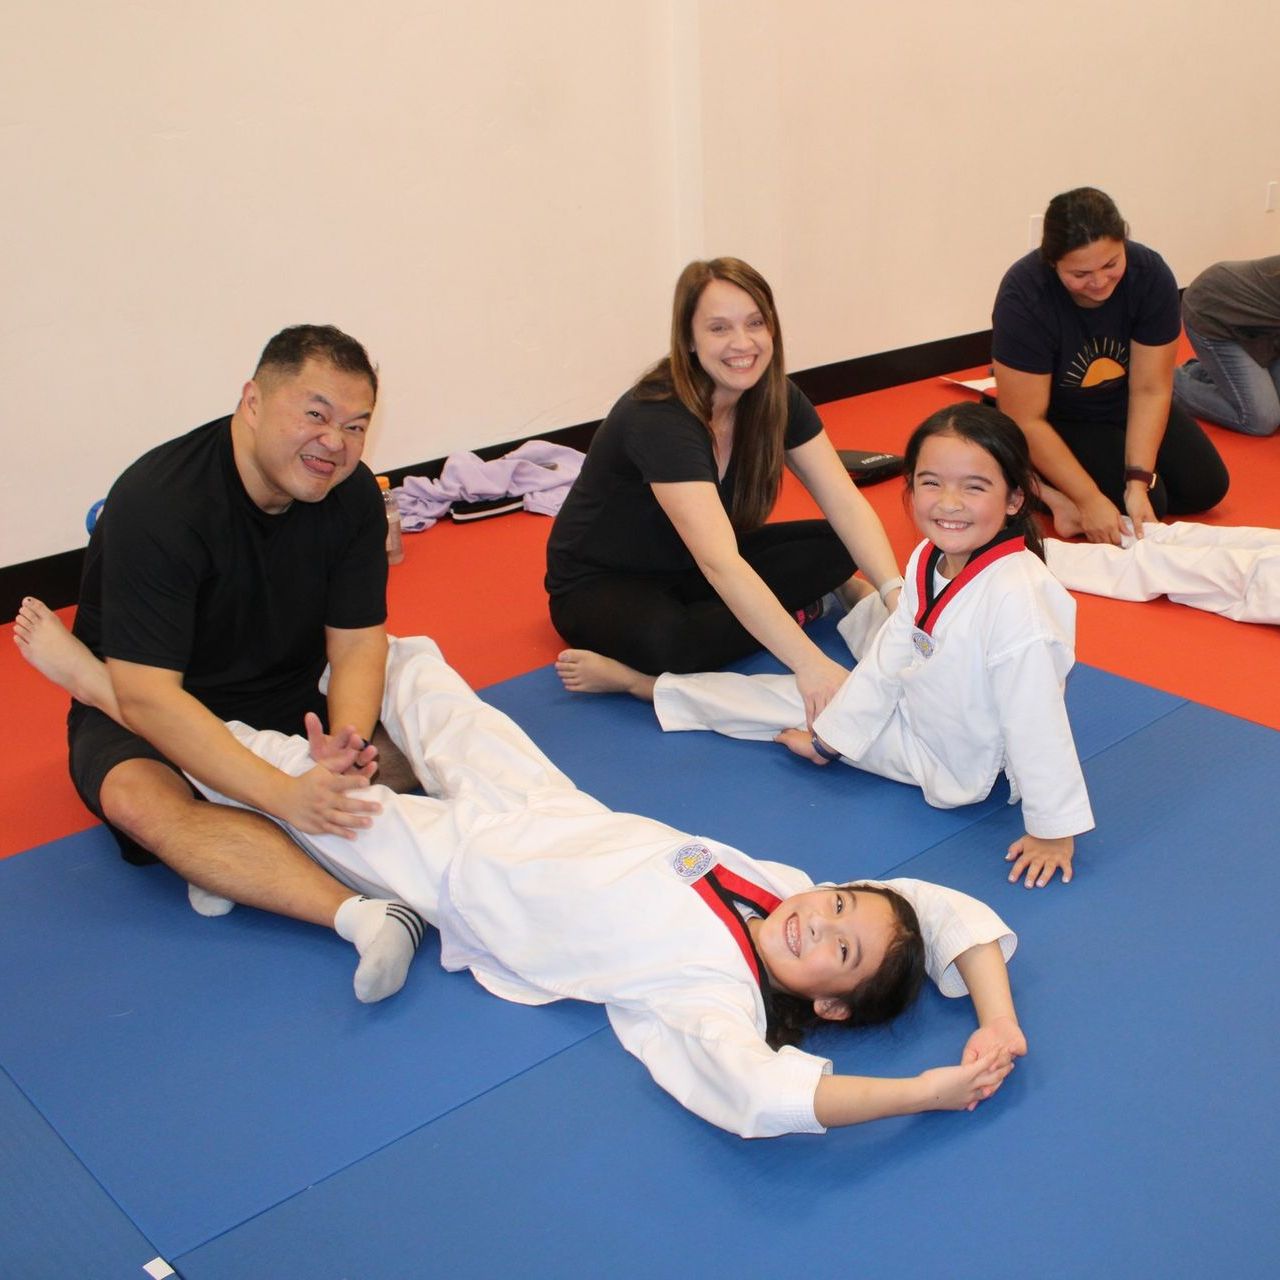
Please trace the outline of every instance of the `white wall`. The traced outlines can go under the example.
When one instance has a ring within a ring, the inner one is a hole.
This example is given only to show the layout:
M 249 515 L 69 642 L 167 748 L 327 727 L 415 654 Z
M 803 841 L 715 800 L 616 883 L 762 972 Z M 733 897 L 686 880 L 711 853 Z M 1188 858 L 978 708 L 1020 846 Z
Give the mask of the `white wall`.
M 845 0 L 707 0 L 702 45 L 707 243 L 733 248 L 764 271 L 779 296 L 790 367 L 803 368 L 987 328 L 995 288 L 1005 268 L 1029 248 L 1029 222 L 1059 190 L 1096 184 L 1115 198 L 1137 238 L 1163 252 L 1183 285 L 1211 261 L 1280 253 L 1280 213 L 1263 214 L 1266 182 L 1280 178 L 1280 116 L 1275 53 L 1280 44 L 1280 6 L 1272 0 L 1238 0 L 1212 7 L 1199 0 L 1077 0 L 1069 6 L 1022 0 L 961 4 L 940 0 L 895 5 Z
M 6 414 L 6 465 L 0 475 L 0 565 L 82 545 L 84 509 L 142 449 L 231 408 L 263 341 L 285 323 L 331 320 L 362 338 L 380 364 L 385 384 L 369 460 L 394 467 L 597 417 L 665 343 L 669 291 L 681 263 L 702 253 L 739 253 L 766 271 L 782 302 L 791 367 L 800 368 L 984 328 L 997 276 L 1027 245 L 1027 221 L 1057 190 L 1091 181 L 1114 194 L 1139 238 L 1163 250 L 1183 283 L 1212 259 L 1280 252 L 1280 214 L 1261 213 L 1264 184 L 1280 177 L 1274 66 L 1280 8 L 1269 0 L 1238 0 L 1218 13 L 1187 0 L 1074 4 L 1068 29 L 1060 7 L 1008 0 L 892 6 L 833 0 L 374 0 L 360 8 L 327 0 L 227 0 L 198 13 L 157 0 L 50 0 L 7 18 L 0 59 L 4 255 L 0 255 L 0 402 Z

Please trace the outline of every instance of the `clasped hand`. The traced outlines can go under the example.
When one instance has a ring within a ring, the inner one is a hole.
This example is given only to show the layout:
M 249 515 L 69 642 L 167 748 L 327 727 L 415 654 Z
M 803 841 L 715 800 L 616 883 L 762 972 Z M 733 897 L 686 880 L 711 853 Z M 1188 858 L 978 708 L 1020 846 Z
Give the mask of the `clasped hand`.
M 365 742 L 352 725 L 327 735 L 317 715 L 308 712 L 304 720 L 311 756 L 316 762 L 315 767 L 291 781 L 289 798 L 281 817 L 305 834 L 331 834 L 353 839 L 360 830 L 371 826 L 372 818 L 382 810 L 379 802 L 358 794 L 367 789 L 376 770 L 376 748 Z

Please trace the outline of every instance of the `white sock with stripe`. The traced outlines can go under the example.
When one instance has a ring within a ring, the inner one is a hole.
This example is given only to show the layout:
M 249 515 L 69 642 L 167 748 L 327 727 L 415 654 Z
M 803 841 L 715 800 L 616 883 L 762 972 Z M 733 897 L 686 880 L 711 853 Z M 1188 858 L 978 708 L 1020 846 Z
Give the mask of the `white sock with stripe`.
M 335 916 L 334 927 L 337 933 L 355 946 L 361 958 L 354 977 L 354 989 L 359 1000 L 368 1003 L 375 1002 L 394 994 L 403 986 L 409 966 L 424 934 L 425 924 L 419 915 L 403 903 L 358 895 L 344 900 Z
M 189 882 L 188 887 L 189 902 L 193 910 L 206 917 L 218 917 L 231 911 L 236 905 L 234 901 L 201 888 Z

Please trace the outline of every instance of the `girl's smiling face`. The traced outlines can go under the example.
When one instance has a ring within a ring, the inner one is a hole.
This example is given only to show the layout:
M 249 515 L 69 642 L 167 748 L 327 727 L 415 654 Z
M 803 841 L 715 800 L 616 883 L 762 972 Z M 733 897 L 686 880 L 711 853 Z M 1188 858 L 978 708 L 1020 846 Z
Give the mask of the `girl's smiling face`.
M 939 434 L 928 437 L 921 447 L 911 487 L 912 515 L 921 533 L 944 552 L 946 576 L 954 577 L 965 565 L 973 551 L 991 541 L 1005 525 L 1006 519 L 1020 511 L 1024 498 L 1020 490 L 1010 491 L 997 461 L 983 448 L 953 434 Z
M 898 929 L 892 906 L 883 895 L 838 886 L 811 890 L 785 899 L 767 918 L 752 921 L 752 934 L 758 952 L 773 985 L 790 994 L 814 1001 L 815 1011 L 824 1018 L 841 1020 L 850 1014 L 844 999 L 864 980 L 878 970 Z

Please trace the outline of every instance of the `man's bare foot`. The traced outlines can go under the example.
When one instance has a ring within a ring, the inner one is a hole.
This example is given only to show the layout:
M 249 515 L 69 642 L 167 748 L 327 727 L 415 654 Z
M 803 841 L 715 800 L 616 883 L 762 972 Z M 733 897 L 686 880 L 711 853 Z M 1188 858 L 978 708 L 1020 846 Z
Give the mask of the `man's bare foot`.
M 1078 505 L 1064 493 L 1050 485 L 1041 477 L 1036 477 L 1038 496 L 1049 509 L 1055 533 L 1061 538 L 1071 538 L 1080 535 L 1084 530 Z
M 23 658 L 47 678 L 64 689 L 80 702 L 93 706 L 119 720 L 118 704 L 105 665 L 91 653 L 86 646 L 69 631 L 58 616 L 41 601 L 33 597 L 25 597 L 14 621 L 14 639 Z
M 555 669 L 565 688 L 571 692 L 598 693 L 612 692 L 627 693 L 642 700 L 652 702 L 655 677 L 646 675 L 618 661 L 588 650 L 566 649 L 559 654 L 555 663 Z
M 830 761 L 822 756 L 814 747 L 812 736 L 807 730 L 798 728 L 788 728 L 776 735 L 774 741 L 784 745 L 795 754 L 819 766 L 826 766 Z

